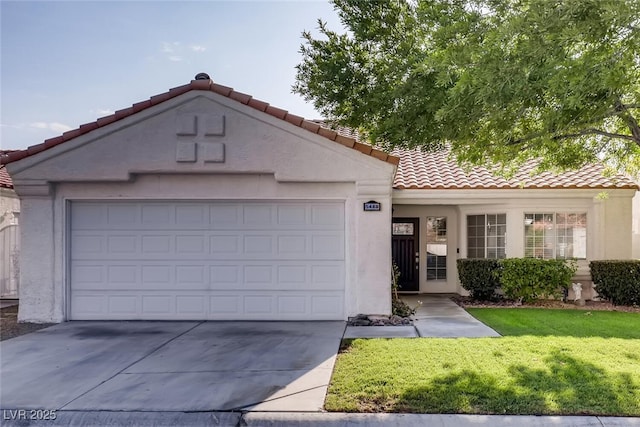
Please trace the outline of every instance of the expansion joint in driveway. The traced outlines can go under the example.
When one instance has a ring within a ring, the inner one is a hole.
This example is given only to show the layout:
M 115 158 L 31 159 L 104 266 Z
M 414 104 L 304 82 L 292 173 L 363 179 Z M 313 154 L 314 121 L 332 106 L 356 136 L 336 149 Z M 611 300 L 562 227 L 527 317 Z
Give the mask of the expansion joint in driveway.
M 132 366 L 144 359 L 150 356 L 165 346 L 196 328 L 206 322 L 202 320 L 192 327 L 166 341 L 134 361 L 120 370 L 110 377 L 91 388 L 87 390 L 83 393 L 77 396 L 63 405 L 61 405 L 60 410 L 64 410 L 65 407 L 99 387 L 103 384 L 111 380 L 117 376 L 121 374 Z

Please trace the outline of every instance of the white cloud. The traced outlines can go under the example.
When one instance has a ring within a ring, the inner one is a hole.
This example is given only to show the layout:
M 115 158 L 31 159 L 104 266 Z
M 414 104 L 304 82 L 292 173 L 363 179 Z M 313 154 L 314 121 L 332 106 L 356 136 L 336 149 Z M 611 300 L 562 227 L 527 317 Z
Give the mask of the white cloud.
M 173 53 L 177 50 L 176 49 L 180 47 L 180 43 L 178 42 L 163 42 L 161 51 L 165 53 Z
M 49 129 L 53 130 L 53 131 L 62 133 L 67 131 L 73 129 L 73 127 L 60 123 L 55 122 L 51 123 L 48 123 Z
M 175 41 L 173 42 L 162 42 L 160 49 L 160 52 L 164 55 L 165 59 L 174 62 L 180 62 L 184 60 L 189 54 L 194 53 L 201 53 L 207 50 L 206 46 L 200 45 L 198 44 L 184 45 L 180 42 Z
M 99 117 L 111 115 L 115 113 L 115 111 L 107 108 L 99 108 L 95 110 L 90 110 L 90 112 L 91 114 L 101 116 Z
M 74 128 L 65 124 L 60 123 L 56 122 L 33 122 L 29 123 L 29 127 L 36 129 L 49 130 L 59 133 L 63 133 Z

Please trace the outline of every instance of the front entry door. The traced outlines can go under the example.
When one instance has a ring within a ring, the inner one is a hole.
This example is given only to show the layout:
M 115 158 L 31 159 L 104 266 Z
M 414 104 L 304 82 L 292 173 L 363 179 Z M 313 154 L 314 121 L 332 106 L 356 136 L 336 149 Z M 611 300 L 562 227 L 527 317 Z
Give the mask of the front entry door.
M 419 292 L 419 218 L 393 218 L 392 225 L 392 257 L 400 272 L 398 283 L 398 290 L 406 292 Z

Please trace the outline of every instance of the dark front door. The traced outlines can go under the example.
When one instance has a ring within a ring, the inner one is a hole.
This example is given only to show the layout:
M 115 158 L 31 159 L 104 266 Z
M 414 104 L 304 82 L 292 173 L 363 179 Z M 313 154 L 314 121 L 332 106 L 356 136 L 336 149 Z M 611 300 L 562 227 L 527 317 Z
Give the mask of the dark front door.
M 399 285 L 399 291 L 419 291 L 419 254 L 418 250 L 419 246 L 419 218 L 393 218 L 392 229 L 392 256 L 393 260 L 400 270 Z

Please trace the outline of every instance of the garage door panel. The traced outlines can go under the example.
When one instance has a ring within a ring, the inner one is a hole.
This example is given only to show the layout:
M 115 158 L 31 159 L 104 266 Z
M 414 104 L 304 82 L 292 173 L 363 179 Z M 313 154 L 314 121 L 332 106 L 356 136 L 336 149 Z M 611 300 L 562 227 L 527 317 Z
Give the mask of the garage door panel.
M 74 289 L 92 289 L 140 291 L 151 289 L 212 290 L 230 290 L 251 288 L 265 290 L 339 290 L 344 288 L 344 265 L 338 262 L 267 262 L 235 264 L 231 265 L 221 261 L 197 264 L 193 262 L 186 264 L 167 265 L 162 262 L 140 264 L 136 261 L 121 262 L 103 265 L 76 261 L 71 271 L 73 279 Z
M 253 320 L 275 319 L 286 320 L 312 319 L 319 320 L 331 320 L 340 319 L 344 310 L 343 291 L 327 292 L 312 294 L 305 292 L 291 292 L 287 291 L 275 292 L 245 291 L 225 292 L 207 295 L 185 292 L 170 292 L 152 291 L 141 294 L 132 294 L 113 292 L 92 293 L 88 294 L 83 291 L 77 291 L 72 296 L 71 304 L 75 306 L 74 314 L 86 320 L 102 320 L 106 318 L 118 320 L 143 319 L 156 320 L 165 320 L 169 318 L 176 320 L 228 320 L 232 319 Z
M 72 206 L 71 255 L 71 318 L 79 319 L 342 319 L 344 310 L 344 207 L 342 203 L 318 202 L 171 203 L 137 202 L 73 202 Z

